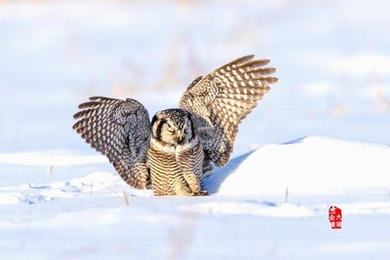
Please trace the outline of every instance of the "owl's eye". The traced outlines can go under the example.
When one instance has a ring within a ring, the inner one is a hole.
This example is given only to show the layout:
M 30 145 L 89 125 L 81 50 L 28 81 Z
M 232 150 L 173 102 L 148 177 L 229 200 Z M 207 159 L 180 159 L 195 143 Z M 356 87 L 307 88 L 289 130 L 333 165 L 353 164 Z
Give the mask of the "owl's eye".
M 166 123 L 167 127 L 166 128 L 169 133 L 173 134 L 174 132 L 174 130 L 171 125 L 167 122 Z

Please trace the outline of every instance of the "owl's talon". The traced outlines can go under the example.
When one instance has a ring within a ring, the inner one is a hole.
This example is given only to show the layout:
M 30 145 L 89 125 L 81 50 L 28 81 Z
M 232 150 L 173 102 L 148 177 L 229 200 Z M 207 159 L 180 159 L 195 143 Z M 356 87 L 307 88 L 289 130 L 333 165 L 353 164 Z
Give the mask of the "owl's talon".
M 207 196 L 208 194 L 209 193 L 205 190 L 202 190 L 198 192 L 194 192 L 193 195 L 194 196 Z

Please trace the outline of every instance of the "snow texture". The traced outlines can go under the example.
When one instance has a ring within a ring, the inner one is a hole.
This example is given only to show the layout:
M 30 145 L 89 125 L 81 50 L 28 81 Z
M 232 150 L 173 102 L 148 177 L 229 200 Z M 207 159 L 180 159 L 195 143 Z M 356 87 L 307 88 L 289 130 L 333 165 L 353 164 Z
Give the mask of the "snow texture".
M 248 258 L 263 257 L 323 258 L 335 254 L 344 258 L 367 257 L 381 252 L 381 256 L 389 254 L 390 207 L 389 192 L 390 182 L 387 174 L 390 170 L 390 165 L 383 159 L 389 157 L 390 148 L 386 146 L 336 140 L 310 136 L 287 144 L 275 145 L 266 145 L 254 151 L 231 160 L 227 167 L 219 169 L 206 180 L 206 186 L 211 192 L 211 196 L 194 198 L 176 197 L 154 197 L 150 191 L 142 191 L 129 188 L 118 175 L 111 172 L 95 172 L 82 177 L 44 183 L 27 183 L 0 187 L 0 211 L 3 216 L 0 221 L 3 255 L 6 259 L 24 255 L 40 258 L 107 257 L 144 257 L 190 258 L 227 256 Z M 331 230 L 327 218 L 327 209 L 334 204 L 343 209 L 343 228 L 338 231 Z M 66 154 L 56 156 L 60 166 L 52 168 L 54 176 L 57 167 L 80 162 L 77 157 Z M 5 158 L 14 161 L 20 154 L 4 154 Z M 375 165 L 372 171 L 367 171 L 367 161 Z M 349 152 L 351 160 L 344 157 Z M 237 243 L 234 247 L 230 246 L 233 241 Z
M 390 2 L 382 0 L 366 1 L 259 1 L 255 0 L 233 1 L 71 1 L 0 1 L 0 259 L 304 259 L 390 259 L 390 32 L 388 28 Z M 204 183 L 211 196 L 203 197 L 154 197 L 150 191 L 132 189 L 123 182 L 105 158 L 95 152 L 72 131 L 73 115 L 79 103 L 94 95 L 135 98 L 142 102 L 152 115 L 159 110 L 176 106 L 182 92 L 193 79 L 234 58 L 252 53 L 261 58 L 270 58 L 280 80 L 241 125 L 232 159 L 225 167 L 217 169 Z M 328 218 L 328 209 L 332 204 L 343 210 L 342 230 L 331 230 Z

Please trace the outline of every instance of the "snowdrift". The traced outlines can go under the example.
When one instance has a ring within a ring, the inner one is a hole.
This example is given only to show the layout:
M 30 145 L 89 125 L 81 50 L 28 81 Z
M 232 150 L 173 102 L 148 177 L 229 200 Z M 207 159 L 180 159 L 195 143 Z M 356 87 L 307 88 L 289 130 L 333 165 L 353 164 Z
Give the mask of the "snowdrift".
M 348 141 L 319 137 L 308 137 L 298 139 L 289 143 L 276 145 L 266 145 L 252 152 L 231 160 L 227 166 L 217 170 L 206 182 L 207 189 L 214 193 L 226 195 L 253 195 L 276 194 L 293 193 L 297 194 L 312 193 L 334 193 L 351 192 L 363 189 L 390 189 L 390 146 Z
M 273 258 L 269 252 L 273 248 L 280 248 L 278 255 L 290 258 L 328 259 L 330 252 L 336 252 L 344 259 L 370 256 L 379 252 L 379 256 L 388 255 L 390 223 L 388 219 L 390 212 L 389 192 L 390 184 L 388 159 L 390 151 L 388 146 L 344 141 L 318 137 L 308 137 L 284 144 L 263 146 L 254 151 L 232 159 L 227 166 L 216 170 L 205 182 L 210 195 L 206 197 L 153 197 L 151 192 L 130 189 L 114 171 L 90 171 L 89 167 L 110 167 L 103 157 L 80 156 L 70 153 L 32 153 L 0 155 L 0 163 L 4 172 L 10 164 L 17 168 L 30 167 L 41 167 L 44 171 L 48 164 L 53 166 L 51 175 L 42 178 L 35 174 L 35 181 L 31 181 L 21 172 L 14 172 L 15 185 L 0 185 L 0 243 L 7 241 L 1 255 L 8 259 L 24 255 L 35 258 L 72 258 L 76 257 L 107 258 L 153 258 L 170 255 L 171 251 L 177 252 L 177 244 L 184 243 L 189 247 L 180 247 L 181 253 L 190 255 L 194 259 L 210 256 L 235 256 L 239 258 Z M 327 217 L 327 208 L 335 204 L 343 210 L 343 229 L 336 233 L 330 229 Z M 229 246 L 234 241 L 235 247 Z
M 294 195 L 302 195 L 313 194 L 322 195 L 363 193 L 371 191 L 387 193 L 390 186 L 390 150 L 389 146 L 338 140 L 320 137 L 307 137 L 283 144 L 272 144 L 261 147 L 256 150 L 233 159 L 224 167 L 215 169 L 214 174 L 205 180 L 205 186 L 212 196 L 258 196 L 262 197 L 275 196 L 282 198 Z M 101 193 L 115 195 L 125 192 L 135 196 L 150 196 L 152 192 L 135 190 L 127 186 L 113 170 L 109 172 L 82 172 L 80 178 L 71 178 L 71 173 L 66 180 L 56 180 L 50 183 L 45 183 L 38 179 L 34 182 L 27 182 L 17 185 L 0 187 L 0 205 L 14 205 L 20 203 L 32 203 L 59 198 L 68 198 Z M 101 156 L 77 156 L 67 153 L 62 155 L 58 154 L 17 153 L 0 155 L 0 163 L 19 165 L 28 165 L 56 166 L 51 174 L 55 177 L 57 169 L 62 167 L 86 164 L 96 164 L 108 166 L 108 162 Z M 24 176 L 20 176 L 21 182 Z

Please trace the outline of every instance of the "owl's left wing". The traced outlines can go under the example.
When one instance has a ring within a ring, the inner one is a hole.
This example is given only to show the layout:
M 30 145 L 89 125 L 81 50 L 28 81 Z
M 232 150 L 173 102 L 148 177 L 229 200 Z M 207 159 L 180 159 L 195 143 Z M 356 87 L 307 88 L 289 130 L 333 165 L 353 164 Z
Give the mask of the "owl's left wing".
M 180 101 L 180 107 L 192 113 L 197 134 L 199 135 L 203 145 L 207 159 L 214 162 L 218 166 L 223 166 L 229 160 L 233 147 L 239 124 L 252 110 L 257 105 L 257 101 L 261 99 L 265 93 L 269 91 L 271 84 L 275 83 L 278 79 L 271 75 L 276 69 L 266 66 L 270 60 L 253 59 L 255 55 L 249 55 L 237 59 L 217 69 L 203 77 L 198 77 L 187 89 L 184 93 Z
M 141 103 L 136 100 L 129 98 L 125 100 L 103 97 L 91 97 L 89 101 L 79 105 L 80 111 L 73 116 L 77 121 L 72 127 L 80 136 L 95 149 L 105 155 L 113 165 L 123 180 L 133 187 L 138 188 L 146 188 L 150 181 L 149 174 L 146 164 L 146 155 L 149 144 L 151 129 L 148 112 Z

